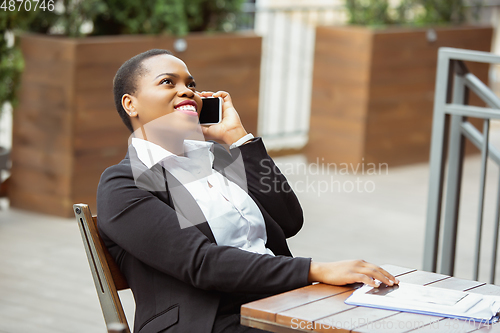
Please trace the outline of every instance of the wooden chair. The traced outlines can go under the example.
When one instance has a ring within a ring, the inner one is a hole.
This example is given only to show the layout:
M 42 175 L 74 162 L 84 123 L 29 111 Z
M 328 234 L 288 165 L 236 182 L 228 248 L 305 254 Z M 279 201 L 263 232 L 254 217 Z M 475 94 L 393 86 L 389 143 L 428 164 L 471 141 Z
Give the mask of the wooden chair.
M 97 225 L 97 217 L 92 215 L 89 207 L 85 204 L 75 204 L 73 207 L 80 230 L 88 260 L 106 324 L 108 327 L 112 324 L 117 323 L 121 323 L 126 326 L 123 332 L 130 333 L 130 331 L 123 309 L 119 296 L 117 291 L 129 288 L 127 281 L 120 271 L 118 266 L 106 248 L 98 232 Z

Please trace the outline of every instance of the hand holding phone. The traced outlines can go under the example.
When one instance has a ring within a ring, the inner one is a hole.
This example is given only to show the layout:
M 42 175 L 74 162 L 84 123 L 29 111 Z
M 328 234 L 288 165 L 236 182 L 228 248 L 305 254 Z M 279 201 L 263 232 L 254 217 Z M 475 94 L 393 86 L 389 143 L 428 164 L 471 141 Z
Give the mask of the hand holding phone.
M 247 134 L 242 124 L 238 114 L 232 103 L 231 96 L 226 91 L 218 91 L 215 93 L 207 91 L 197 93 L 202 99 L 203 104 L 202 109 L 200 112 L 200 124 L 206 125 L 210 124 L 212 126 L 201 126 L 201 128 L 206 140 L 213 140 L 222 142 L 230 145 L 232 144 Z M 214 119 L 205 119 L 203 108 L 204 109 L 211 106 L 205 106 L 206 97 L 213 98 L 214 96 L 221 99 L 217 102 L 220 106 L 220 110 L 217 106 L 214 111 L 207 111 L 210 113 L 217 115 Z

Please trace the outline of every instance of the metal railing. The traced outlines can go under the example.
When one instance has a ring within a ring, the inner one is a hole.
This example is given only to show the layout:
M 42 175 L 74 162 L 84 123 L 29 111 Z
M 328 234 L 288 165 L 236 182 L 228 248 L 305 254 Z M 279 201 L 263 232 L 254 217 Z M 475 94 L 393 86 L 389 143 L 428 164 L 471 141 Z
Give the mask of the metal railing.
M 475 250 L 474 258 L 473 279 L 478 280 L 483 223 L 487 166 L 488 157 L 500 167 L 500 152 L 489 143 L 490 119 L 500 119 L 500 99 L 482 82 L 467 69 L 464 60 L 491 64 L 500 63 L 500 56 L 485 52 L 440 47 L 439 51 L 436 83 L 430 161 L 430 172 L 423 270 L 436 272 L 437 267 L 439 235 L 443 197 L 445 193 L 442 242 L 440 257 L 440 273 L 450 275 L 454 274 L 457 237 L 458 213 L 461 185 L 461 179 L 464 157 L 465 139 L 469 140 L 481 150 L 481 162 Z M 498 183 L 490 277 L 490 283 L 494 283 L 497 253 L 499 224 L 500 220 L 500 179 Z M 469 90 L 475 93 L 488 107 L 467 106 Z M 468 121 L 467 117 L 484 119 L 482 133 Z M 446 139 L 448 142 L 448 154 L 446 188 L 444 188 L 445 176 Z

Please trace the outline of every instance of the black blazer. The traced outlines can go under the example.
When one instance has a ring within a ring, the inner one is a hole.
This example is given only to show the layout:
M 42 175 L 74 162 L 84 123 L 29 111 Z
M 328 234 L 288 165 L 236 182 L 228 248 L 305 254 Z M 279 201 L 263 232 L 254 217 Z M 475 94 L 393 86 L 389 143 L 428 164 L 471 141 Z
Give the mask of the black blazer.
M 123 161 L 105 170 L 101 177 L 97 193 L 98 227 L 105 244 L 123 272 L 133 292 L 136 304 L 134 332 L 211 332 L 221 296 L 225 293 L 272 294 L 308 285 L 310 258 L 292 258 L 285 239 L 298 233 L 303 223 L 302 210 L 296 197 L 283 176 L 267 153 L 261 139 L 257 138 L 253 141 L 228 152 L 219 144 L 213 144 L 214 159 L 213 168 L 219 171 L 225 169 L 225 176 L 239 184 L 238 170 L 231 171 L 230 165 L 241 153 L 249 194 L 258 206 L 264 217 L 268 239 L 266 245 L 276 256 L 256 254 L 229 246 L 218 246 L 207 222 L 184 228 L 179 226 L 189 222 L 189 218 L 203 213 L 191 196 L 191 210 L 177 214 L 167 187 L 162 186 L 169 177 L 166 171 L 158 164 L 149 169 L 134 158 L 135 151 L 132 147 Z M 140 177 L 134 182 L 132 168 Z M 163 184 L 158 188 L 150 187 L 155 184 Z

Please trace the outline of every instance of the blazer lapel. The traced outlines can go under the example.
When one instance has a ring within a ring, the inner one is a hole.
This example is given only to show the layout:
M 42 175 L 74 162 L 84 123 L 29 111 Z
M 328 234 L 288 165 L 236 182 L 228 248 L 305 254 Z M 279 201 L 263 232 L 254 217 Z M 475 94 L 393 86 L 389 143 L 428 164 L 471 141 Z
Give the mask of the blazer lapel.
M 161 200 L 167 204 L 176 211 L 181 228 L 184 227 L 196 226 L 212 243 L 216 243 L 215 238 L 210 228 L 202 211 L 188 190 L 159 163 L 149 168 L 140 161 L 134 146 L 129 146 L 126 158 L 130 158 L 131 167 L 135 182 L 139 188 L 152 192 Z M 175 199 L 172 193 L 173 190 L 175 193 Z
M 239 150 L 234 148 L 232 151 L 233 155 L 227 151 L 222 145 L 215 143 L 211 146 L 211 150 L 214 155 L 213 169 L 220 173 L 224 176 L 229 180 L 241 187 L 244 191 L 248 193 L 248 189 L 246 176 L 244 162 Z
M 247 180 L 242 156 L 239 149 L 232 149 L 230 154 L 221 144 L 214 143 L 212 147 L 212 151 L 214 155 L 214 159 L 213 168 L 233 182 L 240 186 L 250 197 L 256 204 L 260 210 L 264 218 L 266 229 L 267 238 L 266 247 L 272 250 L 274 254 L 292 256 L 286 242 L 286 238 L 282 229 L 267 212 L 253 194 L 253 193 L 248 190 Z
M 167 184 L 168 198 L 168 204 L 176 211 L 178 216 L 179 216 L 181 227 L 186 227 L 190 225 L 194 225 L 209 238 L 212 243 L 216 243 L 215 238 L 201 209 L 196 202 L 196 201 L 186 188 L 172 175 L 166 169 L 162 168 L 164 172 L 165 178 Z M 183 218 L 188 225 L 183 226 L 182 220 Z

